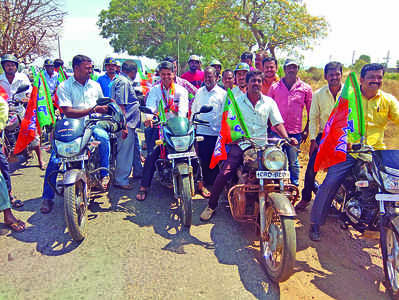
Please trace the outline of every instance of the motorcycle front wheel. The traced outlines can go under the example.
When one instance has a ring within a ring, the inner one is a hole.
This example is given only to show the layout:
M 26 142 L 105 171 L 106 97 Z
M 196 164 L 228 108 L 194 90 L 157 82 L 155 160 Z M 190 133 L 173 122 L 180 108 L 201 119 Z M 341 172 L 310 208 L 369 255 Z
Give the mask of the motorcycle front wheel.
M 381 225 L 380 234 L 380 242 L 382 254 L 384 271 L 386 280 L 386 284 L 389 291 L 394 298 L 399 297 L 399 235 L 390 225 L 386 226 Z
M 266 227 L 264 231 L 260 233 L 261 257 L 261 262 L 269 278 L 274 282 L 282 282 L 288 279 L 292 275 L 296 259 L 296 235 L 294 221 L 292 217 L 279 216 L 277 210 L 272 205 L 268 205 L 265 209 L 264 215 Z
M 83 240 L 86 235 L 87 213 L 87 202 L 86 195 L 84 187 L 85 184 L 80 180 L 73 184 L 64 187 L 64 208 L 65 218 L 68 230 L 71 236 L 74 240 L 78 242 Z
M 179 188 L 180 196 L 181 194 L 180 200 L 181 216 L 181 220 L 184 226 L 189 227 L 191 226 L 192 220 L 192 198 L 191 194 L 190 177 L 188 176 L 184 176 L 184 177 L 180 175 L 178 180 Z

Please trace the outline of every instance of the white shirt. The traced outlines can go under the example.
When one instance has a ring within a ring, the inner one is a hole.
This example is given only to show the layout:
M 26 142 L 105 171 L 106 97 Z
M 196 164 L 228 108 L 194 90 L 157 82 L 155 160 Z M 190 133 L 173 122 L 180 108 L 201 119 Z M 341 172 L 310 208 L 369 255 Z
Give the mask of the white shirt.
M 65 81 L 60 84 L 57 90 L 57 94 L 59 101 L 59 107 L 71 107 L 75 109 L 85 109 L 90 108 L 95 106 L 97 99 L 103 97 L 101 86 L 97 82 L 90 79 L 83 85 L 74 79 L 74 75 Z
M 173 99 L 176 106 L 178 106 L 178 116 L 183 117 L 187 117 L 188 109 L 188 94 L 187 90 L 183 87 L 175 83 L 175 94 Z M 163 99 L 161 84 L 158 84 L 151 88 L 147 96 L 146 105 L 154 113 L 158 112 L 159 101 L 164 101 Z M 167 119 L 176 115 L 172 112 L 165 113 Z M 168 101 L 169 91 L 167 89 L 165 97 L 166 101 Z M 164 107 L 167 104 L 164 102 Z
M 53 95 L 59 83 L 58 78 L 58 74 L 55 70 L 51 78 L 50 76 L 46 70 L 44 70 L 45 79 L 47 82 L 51 95 Z
M 277 105 L 275 101 L 271 98 L 262 94 L 261 95 L 261 99 L 256 103 L 255 108 L 251 103 L 246 94 L 244 94 L 235 100 L 240 109 L 243 118 L 247 128 L 251 137 L 256 139 L 256 143 L 261 146 L 265 145 L 267 140 L 267 129 L 268 121 L 269 119 L 273 127 L 274 126 L 284 122 Z
M 221 122 L 226 96 L 226 91 L 220 87 L 216 84 L 214 88 L 209 92 L 206 86 L 200 88 L 197 92 L 193 101 L 191 110 L 192 114 L 200 111 L 201 107 L 205 105 L 213 107 L 213 110 L 208 113 L 205 113 L 198 115 L 198 119 L 209 122 L 209 126 L 198 125 L 197 129 L 197 133 L 204 135 L 214 136 L 218 136 L 220 131 Z
M 25 92 L 19 94 L 15 96 L 15 99 L 22 100 L 20 99 L 26 98 L 26 94 L 31 93 L 32 87 L 28 77 L 24 74 L 19 72 L 16 72 L 13 80 L 11 84 L 9 82 L 4 73 L 0 75 L 0 85 L 4 88 L 7 93 L 9 97 L 10 100 L 20 86 L 25 85 L 29 85 L 29 89 Z
M 231 90 L 233 94 L 235 99 L 236 99 L 241 96 L 246 94 L 240 90 L 242 89 L 239 88 L 239 86 L 234 86 L 232 90 Z

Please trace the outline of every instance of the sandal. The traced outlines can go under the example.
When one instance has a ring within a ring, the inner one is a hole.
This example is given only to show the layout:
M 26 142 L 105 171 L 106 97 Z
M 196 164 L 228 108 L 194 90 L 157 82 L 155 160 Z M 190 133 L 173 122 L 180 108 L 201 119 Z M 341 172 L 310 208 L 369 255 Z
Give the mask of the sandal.
M 46 214 L 50 213 L 53 207 L 54 203 L 52 200 L 44 199 L 43 199 L 40 210 L 41 213 Z
M 147 190 L 139 190 L 136 196 L 136 200 L 140 201 L 144 201 L 146 199 L 147 195 Z
M 16 220 L 14 223 L 6 223 L 4 224 L 12 230 L 12 231 L 17 232 L 23 232 L 25 229 L 25 224 L 24 222 L 20 220 Z
M 101 181 L 101 186 L 103 190 L 103 191 L 107 191 L 108 189 L 109 184 L 110 180 L 110 177 L 108 176 L 106 176 L 102 178 Z
M 23 206 L 24 206 L 24 204 L 21 200 L 17 199 L 16 200 L 14 196 L 10 196 L 10 201 L 13 208 L 19 208 Z
M 204 186 L 200 189 L 200 194 L 205 198 L 209 198 L 211 195 L 210 191 Z

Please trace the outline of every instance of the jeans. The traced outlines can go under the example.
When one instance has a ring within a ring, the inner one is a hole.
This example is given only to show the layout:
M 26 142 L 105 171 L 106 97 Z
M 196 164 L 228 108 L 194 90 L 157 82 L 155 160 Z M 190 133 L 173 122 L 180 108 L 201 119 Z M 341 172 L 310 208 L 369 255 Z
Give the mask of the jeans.
M 302 137 L 301 133 L 296 133 L 298 134 L 288 134 L 289 137 L 294 138 L 298 141 L 298 146 L 284 145 L 282 149 L 286 152 L 288 160 L 289 165 L 290 179 L 291 183 L 296 186 L 299 186 L 299 179 L 300 169 L 298 157 L 298 151 L 300 147 L 300 145 L 302 141 Z M 281 138 L 277 133 L 273 132 L 272 133 L 270 137 L 273 138 Z
M 56 184 L 57 175 L 56 173 L 49 177 L 50 174 L 54 171 L 59 170 L 60 166 L 61 166 L 59 160 L 56 155 L 53 149 L 46 169 L 44 181 L 42 197 L 43 199 L 52 200 L 55 196 L 54 192 L 46 181 L 49 180 L 54 187 Z M 92 132 L 94 139 L 100 142 L 99 147 L 100 162 L 100 166 L 109 169 L 110 143 L 108 134 L 102 127 L 94 126 Z M 108 175 L 108 170 L 100 170 L 101 177 L 104 177 Z
M 145 139 L 147 147 L 147 157 L 149 157 L 153 151 L 155 147 L 155 142 L 159 137 L 159 129 L 157 128 L 146 127 L 144 130 L 145 135 Z
M 315 150 L 312 154 L 308 162 L 307 168 L 306 170 L 304 183 L 304 187 L 302 191 L 302 200 L 306 202 L 310 202 L 311 200 L 312 195 L 312 191 L 316 193 L 315 186 L 315 179 L 317 172 L 314 171 L 314 165 L 316 157 L 318 150 L 318 145 L 319 145 L 322 134 L 319 134 L 316 139 L 317 148 Z
M 139 141 L 137 132 L 134 129 L 134 142 L 133 161 L 133 176 L 136 177 L 142 177 L 143 175 L 143 166 L 141 162 L 141 154 Z
M 135 128 L 128 128 L 128 136 L 124 139 L 121 138 L 121 133 L 118 133 L 117 148 L 116 162 L 115 179 L 115 185 L 129 185 L 129 176 L 131 172 L 133 161 L 134 156 L 135 140 Z
M 3 211 L 11 208 L 11 205 L 9 197 L 8 190 L 4 177 L 0 174 L 0 211 Z
M 9 193 L 10 193 L 12 188 L 11 183 L 9 167 L 9 164 L 2 148 L 0 151 L 0 169 L 1 173 L 3 176 Z
M 339 163 L 328 168 L 327 176 L 325 178 L 323 182 L 320 186 L 315 198 L 312 209 L 310 219 L 312 224 L 324 225 L 328 212 L 329 208 L 336 193 L 339 187 L 351 170 L 356 163 L 356 159 L 347 154 L 346 161 Z

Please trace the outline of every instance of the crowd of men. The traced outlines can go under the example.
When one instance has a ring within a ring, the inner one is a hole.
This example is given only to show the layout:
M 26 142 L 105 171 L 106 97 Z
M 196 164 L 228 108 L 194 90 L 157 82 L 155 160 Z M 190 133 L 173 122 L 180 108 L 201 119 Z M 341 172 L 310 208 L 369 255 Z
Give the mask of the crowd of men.
M 203 221 L 209 221 L 215 213 L 222 190 L 242 161 L 244 145 L 232 144 L 222 168 L 209 169 L 209 165 L 220 130 L 222 114 L 228 89 L 232 92 L 251 136 L 266 141 L 268 137 L 279 137 L 287 140 L 290 145 L 285 146 L 289 164 L 290 182 L 298 187 L 300 168 L 297 148 L 310 137 L 309 162 L 307 166 L 301 200 L 296 206 L 297 211 L 306 209 L 312 198 L 312 192 L 316 195 L 311 214 L 310 238 L 315 241 L 320 240 L 320 226 L 324 223 L 333 197 L 339 185 L 353 166 L 354 160 L 349 154 L 346 161 L 330 168 L 324 181 L 319 187 L 315 179 L 314 162 L 324 127 L 332 109 L 342 90 L 342 63 L 330 62 L 325 65 L 324 76 L 328 84 L 313 93 L 311 86 L 297 77 L 301 65 L 295 60 L 287 58 L 283 65 L 284 77 L 277 76 L 278 61 L 259 50 L 255 55 L 245 51 L 234 69 L 225 69 L 217 59 L 203 68 L 200 55 L 191 55 L 188 60 L 188 71 L 177 77 L 176 59 L 167 56 L 157 67 L 157 76 L 145 98 L 145 104 L 153 113 L 157 113 L 162 100 L 167 119 L 175 116 L 190 117 L 204 105 L 212 106 L 213 110 L 201 115 L 201 119 L 209 122 L 209 126 L 198 125 L 197 133 L 205 138 L 198 146 L 197 153 L 200 159 L 203 176 L 198 182 L 197 189 L 202 196 L 209 199 L 208 205 L 199 217 Z M 154 145 L 159 136 L 158 129 L 153 126 L 153 120 L 146 115 L 142 121 L 139 109 L 140 102 L 134 81 L 138 72 L 138 67 L 134 62 L 127 60 L 121 65 L 111 57 L 105 60 L 105 74 L 92 81 L 93 65 L 91 59 L 83 55 L 76 55 L 72 62 L 74 75 L 59 84 L 55 61 L 45 60 L 46 78 L 53 93 L 57 93 L 59 106 L 65 116 L 71 118 L 84 118 L 91 113 L 106 113 L 106 106 L 96 106 L 96 99 L 104 96 L 113 98 L 121 108 L 127 120 L 127 126 L 119 133 L 117 145 L 115 189 L 131 190 L 134 186 L 129 176 L 142 179 L 136 197 L 137 201 L 144 201 L 147 196 L 155 170 L 155 163 L 161 151 Z M 384 72 L 383 65 L 372 63 L 364 66 L 360 75 L 361 92 L 366 114 L 367 142 L 377 150 L 385 148 L 383 137 L 387 121 L 391 120 L 399 125 L 399 102 L 395 97 L 381 90 Z M 6 160 L 0 155 L 0 166 L 1 170 L 0 185 L 7 183 L 9 193 L 0 199 L 0 210 L 4 211 L 5 223 L 18 232 L 23 230 L 25 225 L 13 216 L 10 209 L 12 197 Z M 46 171 L 40 212 L 49 213 L 54 205 L 54 193 L 45 181 L 58 166 L 52 153 Z M 108 168 L 110 147 L 108 133 L 103 128 L 96 128 L 92 134 L 100 142 L 101 166 Z M 15 77 L 11 76 L 10 61 L 5 59 L 2 63 L 5 74 L 0 76 L 0 86 L 3 82 L 11 95 L 22 81 L 20 73 L 14 72 Z M 0 129 L 4 129 L 7 117 L 6 102 L 2 101 Z M 109 173 L 104 169 L 101 173 L 101 185 L 105 190 L 109 183 Z M 136 130 L 144 124 L 145 142 L 140 146 Z M 142 151 L 145 147 L 147 155 L 143 164 Z M 307 116 L 305 126 L 303 116 L 305 108 Z M 54 175 L 49 180 L 54 183 L 56 179 Z

